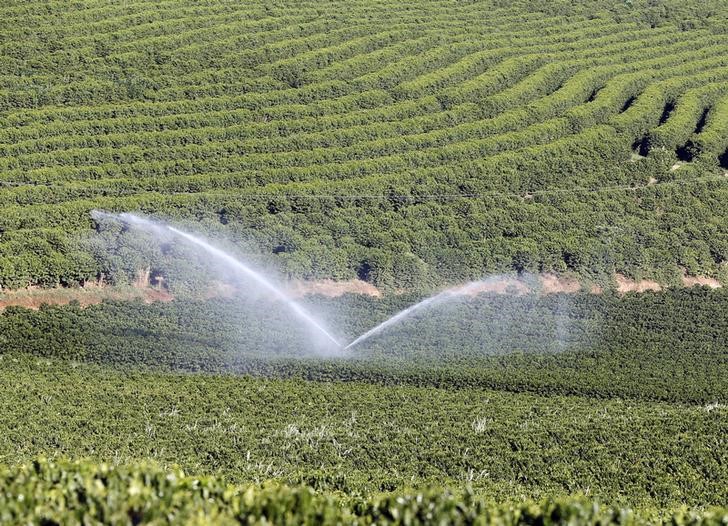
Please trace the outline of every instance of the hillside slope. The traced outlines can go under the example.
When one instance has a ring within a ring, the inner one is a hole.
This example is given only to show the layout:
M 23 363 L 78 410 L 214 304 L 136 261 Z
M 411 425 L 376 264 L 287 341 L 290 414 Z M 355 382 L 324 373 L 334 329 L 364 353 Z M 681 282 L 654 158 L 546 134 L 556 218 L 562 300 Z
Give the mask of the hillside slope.
M 252 258 L 296 278 L 363 279 L 384 289 L 461 281 L 495 271 L 571 271 L 597 279 L 618 272 L 670 282 L 686 272 L 725 279 L 728 256 L 728 186 L 725 177 L 728 140 L 728 8 L 718 0 L 534 2 L 415 0 L 404 2 L 193 2 L 188 0 L 93 2 L 3 2 L 0 18 L 0 287 L 72 285 L 103 276 L 112 281 L 128 281 L 139 267 L 164 271 L 164 255 L 156 246 L 138 254 L 119 243 L 110 251 L 95 251 L 82 242 L 93 232 L 92 209 L 135 210 L 190 223 L 190 228 L 246 246 Z

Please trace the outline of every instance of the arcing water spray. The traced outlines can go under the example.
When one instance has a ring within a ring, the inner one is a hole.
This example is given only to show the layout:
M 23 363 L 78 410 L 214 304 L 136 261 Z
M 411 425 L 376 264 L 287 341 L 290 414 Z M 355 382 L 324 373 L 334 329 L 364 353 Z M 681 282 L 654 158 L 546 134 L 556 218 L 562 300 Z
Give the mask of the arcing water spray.
M 105 212 L 94 211 L 91 216 L 98 218 L 112 219 L 147 230 L 158 235 L 162 233 L 170 233 L 201 249 L 210 256 L 237 272 L 251 279 L 278 299 L 282 301 L 294 314 L 316 332 L 322 336 L 328 344 L 341 349 L 341 345 L 331 333 L 324 328 L 322 324 L 291 298 L 281 289 L 263 275 L 231 255 L 196 236 L 171 226 L 128 213 L 112 214 Z

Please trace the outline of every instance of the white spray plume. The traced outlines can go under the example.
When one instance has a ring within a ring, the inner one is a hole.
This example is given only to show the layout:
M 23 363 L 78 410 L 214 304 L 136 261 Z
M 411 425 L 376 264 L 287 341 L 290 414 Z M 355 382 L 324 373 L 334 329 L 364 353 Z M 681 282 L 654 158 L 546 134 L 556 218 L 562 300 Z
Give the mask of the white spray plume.
M 172 232 L 192 243 L 202 248 L 211 255 L 219 259 L 231 267 L 237 270 L 251 278 L 285 303 L 293 312 L 328 339 L 331 343 L 340 348 L 339 342 L 316 320 L 309 314 L 296 302 L 289 297 L 279 288 L 262 275 L 225 252 L 213 246 L 201 239 L 195 236 L 180 230 L 174 227 L 168 226 L 167 228 Z
M 343 350 L 348 350 L 378 334 L 407 318 L 414 313 L 429 306 L 433 306 L 444 301 L 460 296 L 472 293 L 485 282 L 479 281 L 468 283 L 464 285 L 448 289 L 427 298 L 401 311 L 358 337 L 346 346 Z
M 294 314 L 323 337 L 331 345 L 341 349 L 341 345 L 333 335 L 318 321 L 280 288 L 260 273 L 231 255 L 196 236 L 166 224 L 144 218 L 130 213 L 112 214 L 100 211 L 93 211 L 91 216 L 97 219 L 112 219 L 147 230 L 158 235 L 163 234 L 174 234 L 189 243 L 202 249 L 209 255 L 241 274 L 246 276 L 254 281 L 284 303 Z
M 334 348 L 338 351 L 347 351 L 365 342 L 407 319 L 419 311 L 466 296 L 500 289 L 504 286 L 514 286 L 514 293 L 521 294 L 532 292 L 534 283 L 529 284 L 527 280 L 536 281 L 534 276 L 520 276 L 516 279 L 501 275 L 489 277 L 483 280 L 476 281 L 444 290 L 402 310 L 359 336 L 343 347 L 331 333 L 321 323 L 299 304 L 286 294 L 283 290 L 267 277 L 223 250 L 194 235 L 164 223 L 147 219 L 130 213 L 115 214 L 99 211 L 92 211 L 92 217 L 97 220 L 103 219 L 116 221 L 145 230 L 161 238 L 175 236 L 200 249 L 216 261 L 221 263 L 239 275 L 243 275 L 255 282 L 272 296 L 283 302 L 291 312 L 317 334 L 326 342 L 327 347 Z M 560 305 L 557 319 L 556 334 L 561 349 L 565 348 L 565 341 L 567 334 L 563 310 Z

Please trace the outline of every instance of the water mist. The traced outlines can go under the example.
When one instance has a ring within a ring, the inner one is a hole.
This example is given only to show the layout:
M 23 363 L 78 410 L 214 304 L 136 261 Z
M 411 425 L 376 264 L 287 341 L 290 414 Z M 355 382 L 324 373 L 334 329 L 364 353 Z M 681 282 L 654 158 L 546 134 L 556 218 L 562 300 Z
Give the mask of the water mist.
M 235 272 L 252 280 L 274 297 L 279 300 L 300 320 L 321 338 L 330 347 L 341 349 L 341 345 L 333 335 L 316 319 L 300 305 L 286 294 L 282 289 L 262 274 L 223 250 L 212 245 L 199 237 L 171 226 L 128 213 L 114 214 L 98 211 L 93 211 L 91 216 L 95 219 L 109 219 L 114 220 L 143 229 L 157 236 L 166 235 L 172 235 L 199 249 Z
M 453 299 L 465 295 L 470 294 L 486 282 L 471 282 L 464 285 L 448 289 L 427 298 L 399 312 L 373 328 L 358 337 L 346 346 L 343 350 L 348 350 L 381 333 L 388 328 L 405 320 L 418 311 Z
M 442 291 L 400 311 L 355 339 L 343 349 L 348 350 L 363 343 L 410 318 L 419 311 L 461 299 L 465 296 L 472 296 L 484 292 L 492 292 L 497 291 L 506 292 L 503 288 L 510 285 L 514 286 L 513 294 L 523 294 L 530 293 L 535 284 L 535 278 L 531 276 L 520 276 L 517 280 L 510 279 L 502 275 L 494 275 L 482 280 L 469 282 L 463 285 L 456 286 Z
M 275 299 L 286 306 L 280 313 L 291 312 L 290 318 L 306 329 L 317 344 L 312 347 L 322 356 L 345 358 L 366 359 L 367 353 L 352 352 L 354 348 L 362 347 L 367 343 L 405 325 L 420 313 L 426 311 L 436 317 L 435 308 L 459 305 L 469 296 L 476 296 L 482 293 L 490 293 L 537 297 L 540 284 L 537 276 L 521 275 L 517 277 L 498 275 L 446 289 L 405 308 L 353 339 L 350 343 L 342 346 L 322 322 L 289 296 L 284 289 L 264 274 L 222 249 L 195 235 L 170 225 L 128 213 L 114 214 L 96 211 L 91 214 L 95 219 L 114 221 L 152 235 L 161 243 L 174 239 L 179 240 L 197 254 L 205 255 L 205 263 L 216 263 L 236 276 L 257 285 L 256 289 L 265 292 L 266 301 Z M 491 318 L 477 313 L 478 325 L 460 329 L 468 332 L 461 335 L 460 339 L 466 341 L 484 327 L 483 323 L 491 323 L 492 327 L 483 333 L 479 342 L 485 347 L 510 336 L 510 325 L 518 334 L 527 335 L 533 328 L 526 309 L 533 308 L 532 302 L 525 301 L 520 304 L 520 312 L 492 313 Z M 573 345 L 575 335 L 590 338 L 593 330 L 579 326 L 574 328 L 575 332 L 572 336 L 572 320 L 564 297 L 558 296 L 553 316 L 548 318 L 557 350 L 563 350 Z M 435 358 L 453 352 L 450 343 L 438 343 L 433 349 Z M 262 313 L 266 320 L 274 321 L 280 317 L 277 312 Z M 408 336 L 409 340 L 416 340 L 425 335 L 416 333 Z M 186 261 L 185 257 L 179 257 L 179 261 Z

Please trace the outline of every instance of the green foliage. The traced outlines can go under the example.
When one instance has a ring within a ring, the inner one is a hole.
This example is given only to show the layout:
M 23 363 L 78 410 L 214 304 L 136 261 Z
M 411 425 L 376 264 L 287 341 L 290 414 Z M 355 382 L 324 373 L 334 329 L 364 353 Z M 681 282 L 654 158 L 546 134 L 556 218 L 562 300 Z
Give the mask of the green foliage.
M 0 426 L 0 523 L 440 524 L 727 524 L 726 495 L 727 292 L 696 289 L 637 295 L 480 295 L 425 313 L 334 359 L 321 359 L 291 316 L 260 298 L 200 300 L 210 282 L 185 279 L 217 270 L 172 241 L 161 244 L 142 233 L 91 219 L 92 209 L 149 213 L 230 244 L 250 262 L 293 278 L 364 279 L 385 291 L 384 297 L 306 298 L 347 341 L 439 287 L 499 272 L 564 272 L 605 286 L 617 273 L 675 283 L 683 273 L 726 279 L 728 268 L 728 98 L 728 10 L 723 0 L 542 0 L 261 2 L 138 1 L 38 2 L 6 1 L 0 8 L 0 288 L 71 287 L 97 280 L 124 285 L 146 271 L 163 276 L 176 301 L 166 304 L 110 302 L 88 307 L 6 308 L 0 318 Z M 38 456 L 88 458 L 89 462 L 46 462 Z
M 261 487 L 233 486 L 213 477 L 192 477 L 179 470 L 164 470 L 152 464 L 113 466 L 83 462 L 51 462 L 41 459 L 29 464 L 0 471 L 0 519 L 4 522 L 37 522 L 45 524 L 92 523 L 117 524 L 287 524 L 375 524 L 398 525 L 433 524 L 490 524 L 513 525 L 538 524 L 578 524 L 591 525 L 628 524 L 636 526 L 651 523 L 650 517 L 626 508 L 603 507 L 584 498 L 550 500 L 493 505 L 467 494 L 461 496 L 435 490 L 378 497 L 367 500 L 343 501 L 333 495 L 318 493 L 309 488 L 268 485 Z M 678 526 L 718 526 L 728 521 L 728 509 L 717 508 L 705 511 L 677 511 L 663 517 L 662 521 Z
M 115 6 L 96 1 L 64 10 L 37 2 L 3 5 L 0 92 L 0 288 L 72 285 L 102 276 L 122 283 L 156 262 L 148 258 L 122 276 L 118 254 L 109 261 L 75 241 L 92 233 L 91 209 L 143 211 L 193 223 L 191 228 L 231 239 L 289 276 L 351 278 L 360 273 L 378 287 L 399 289 L 454 282 L 492 272 L 569 269 L 590 279 L 612 272 L 663 277 L 686 265 L 709 276 L 721 276 L 726 255 L 726 191 L 719 165 L 726 165 L 725 114 L 719 102 L 728 73 L 725 6 L 719 1 L 542 2 L 482 0 L 452 4 L 420 0 L 413 6 L 337 0 L 324 9 L 308 3 L 205 4 L 176 0 L 154 10 L 137 1 Z M 615 227 L 608 247 L 595 232 L 602 225 Z M 696 160 L 673 173 L 676 155 Z M 695 127 L 707 109 L 705 130 Z M 647 158 L 630 160 L 635 147 Z M 567 260 L 575 245 L 582 253 Z M 50 231 L 59 241 L 47 243 Z
M 728 330 L 726 292 L 702 288 L 624 296 L 579 294 L 575 295 L 514 296 L 481 295 L 426 310 L 335 360 L 317 357 L 315 345 L 303 327 L 291 319 L 287 310 L 264 299 L 187 301 L 151 304 L 116 302 L 87 307 L 43 307 L 39 312 L 9 307 L 0 317 L 0 345 L 4 352 L 21 352 L 43 357 L 80 360 L 122 368 L 132 366 L 167 371 L 203 371 L 213 373 L 237 373 L 327 381 L 334 380 L 458 388 L 486 388 L 547 394 L 570 394 L 603 398 L 621 397 L 703 404 L 725 399 L 728 374 L 724 333 Z M 376 299 L 352 295 L 341 299 L 309 298 L 307 304 L 325 317 L 341 341 L 348 341 L 421 298 L 413 294 Z
M 4 355 L 0 361 L 0 381 L 14 388 L 1 391 L 0 455 L 6 464 L 29 462 L 41 455 L 52 458 L 60 456 L 126 464 L 151 459 L 165 466 L 176 465 L 199 476 L 216 475 L 236 484 L 261 483 L 270 479 L 287 484 L 304 484 L 345 496 L 370 498 L 386 492 L 431 486 L 461 488 L 468 483 L 475 494 L 494 502 L 584 494 L 605 503 L 648 510 L 667 510 L 680 506 L 701 507 L 725 504 L 726 450 L 721 444 L 726 433 L 725 402 L 697 405 L 492 391 L 480 389 L 439 389 L 354 382 L 310 382 L 217 375 L 168 374 L 121 371 L 63 361 Z

